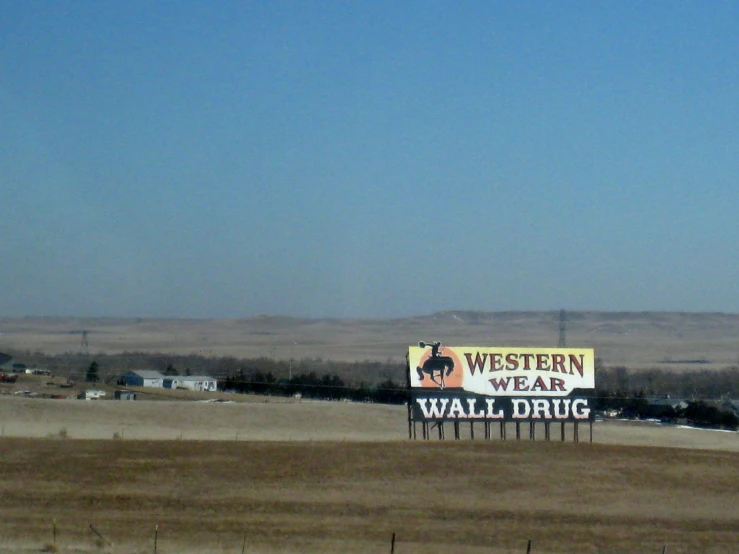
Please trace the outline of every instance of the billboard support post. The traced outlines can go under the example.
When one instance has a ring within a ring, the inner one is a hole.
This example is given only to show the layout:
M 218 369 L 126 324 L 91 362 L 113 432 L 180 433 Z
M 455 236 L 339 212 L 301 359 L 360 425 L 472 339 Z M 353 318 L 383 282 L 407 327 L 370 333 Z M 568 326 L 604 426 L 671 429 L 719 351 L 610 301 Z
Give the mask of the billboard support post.
M 415 424 L 412 417 L 412 408 L 410 403 L 408 403 L 408 436 L 409 440 L 413 439 L 413 427 L 414 429 Z

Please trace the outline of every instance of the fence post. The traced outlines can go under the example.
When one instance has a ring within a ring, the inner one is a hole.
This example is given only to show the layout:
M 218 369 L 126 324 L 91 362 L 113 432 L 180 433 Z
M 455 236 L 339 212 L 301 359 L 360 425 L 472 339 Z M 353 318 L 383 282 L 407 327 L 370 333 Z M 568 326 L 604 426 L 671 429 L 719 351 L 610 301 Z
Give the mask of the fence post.
M 531 554 L 532 542 L 530 538 L 528 541 L 527 547 L 526 554 Z
M 247 537 L 247 533 L 245 531 L 243 541 L 241 554 L 244 554 L 245 550 L 246 541 Z
M 394 554 L 395 548 L 396 533 L 394 532 L 393 531 L 391 542 L 391 554 Z
M 664 545 L 663 547 L 662 554 L 667 554 L 667 545 Z
M 154 544 L 154 554 L 156 554 L 157 550 L 158 534 L 158 525 L 159 524 L 155 525 Z
M 56 544 L 57 530 L 56 518 L 54 518 L 53 521 L 53 544 Z

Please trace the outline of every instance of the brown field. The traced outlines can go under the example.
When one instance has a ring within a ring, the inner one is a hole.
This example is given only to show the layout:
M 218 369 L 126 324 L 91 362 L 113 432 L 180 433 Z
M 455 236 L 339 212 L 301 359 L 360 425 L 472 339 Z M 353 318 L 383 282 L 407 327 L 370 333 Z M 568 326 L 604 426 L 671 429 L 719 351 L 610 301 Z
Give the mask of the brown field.
M 126 351 L 163 352 L 212 356 L 258 357 L 263 356 L 284 359 L 318 358 L 351 361 L 360 360 L 403 361 L 408 346 L 420 340 L 442 340 L 447 345 L 556 346 L 558 341 L 558 312 L 445 312 L 427 316 L 380 320 L 321 320 L 266 316 L 226 320 L 79 318 L 0 318 L 0 351 L 61 353 L 80 351 L 81 330 L 88 330 L 89 353 L 118 353 Z M 711 313 L 649 313 L 567 312 L 567 343 L 572 346 L 593 348 L 607 366 L 620 365 L 631 368 L 657 367 L 674 370 L 719 368 L 738 364 L 739 315 Z
M 339 403 L 273 402 L 209 403 L 178 401 L 101 402 L 0 397 L 0 418 L 3 436 L 0 441 L 0 553 L 37 552 L 52 539 L 52 522 L 56 519 L 61 552 L 152 553 L 154 526 L 159 524 L 158 551 L 166 553 L 240 552 L 246 536 L 246 553 L 388 552 L 391 533 L 397 532 L 396 553 L 523 553 L 530 538 L 534 553 L 607 553 L 659 552 L 666 543 L 670 554 L 694 552 L 720 553 L 739 552 L 739 442 L 736 434 L 616 422 L 595 423 L 593 444 L 531 441 L 408 441 L 404 407 Z M 91 522 L 114 544 L 96 547 Z
M 534 542 L 533 552 L 603 553 L 659 552 L 666 543 L 670 553 L 726 553 L 739 551 L 739 455 L 723 452 L 587 444 L 511 442 L 294 442 L 98 441 L 7 439 L 0 441 L 0 458 L 3 468 L 0 503 L 0 552 L 32 552 L 52 541 L 52 522 L 56 519 L 61 552 L 152 552 L 154 527 L 158 524 L 158 552 L 240 552 L 244 536 L 250 553 L 265 552 L 388 552 L 391 533 L 397 532 L 397 553 L 440 553 L 524 552 L 528 538 Z M 99 548 L 88 526 L 92 523 L 114 545 Z

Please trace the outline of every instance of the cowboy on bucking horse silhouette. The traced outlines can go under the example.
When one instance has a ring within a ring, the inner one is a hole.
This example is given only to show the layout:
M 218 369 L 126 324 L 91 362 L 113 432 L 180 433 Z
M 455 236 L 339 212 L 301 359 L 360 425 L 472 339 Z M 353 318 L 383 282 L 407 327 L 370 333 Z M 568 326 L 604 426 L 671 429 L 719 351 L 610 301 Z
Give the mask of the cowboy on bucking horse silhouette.
M 421 367 L 416 368 L 420 382 L 425 380 L 425 374 L 437 385 L 443 390 L 445 387 L 445 377 L 447 377 L 454 371 L 454 361 L 450 356 L 441 356 L 442 344 L 439 340 L 432 343 L 419 342 L 419 347 L 424 348 L 431 345 L 431 354 L 429 358 L 425 360 Z

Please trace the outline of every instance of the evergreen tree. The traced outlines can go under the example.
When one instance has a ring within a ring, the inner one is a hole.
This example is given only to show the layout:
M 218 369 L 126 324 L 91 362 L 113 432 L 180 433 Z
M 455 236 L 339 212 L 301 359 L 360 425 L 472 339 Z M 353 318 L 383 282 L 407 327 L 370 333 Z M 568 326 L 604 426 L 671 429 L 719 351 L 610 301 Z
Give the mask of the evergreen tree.
M 97 362 L 93 361 L 88 368 L 86 372 L 85 381 L 95 383 L 99 381 L 99 367 Z

